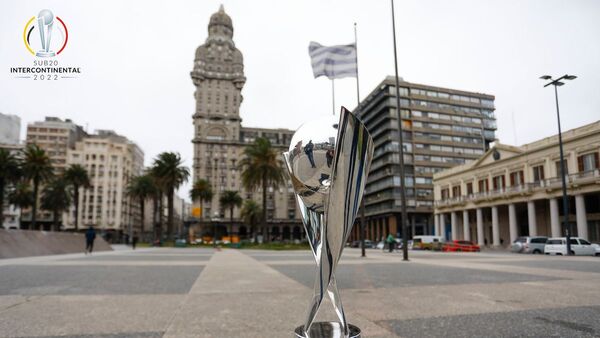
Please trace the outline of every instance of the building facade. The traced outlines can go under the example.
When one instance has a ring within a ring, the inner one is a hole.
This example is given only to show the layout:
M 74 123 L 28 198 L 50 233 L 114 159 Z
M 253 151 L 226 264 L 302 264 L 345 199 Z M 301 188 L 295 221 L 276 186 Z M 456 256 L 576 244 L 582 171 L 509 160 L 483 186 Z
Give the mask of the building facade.
M 9 115 L 0 113 L 0 145 L 15 145 L 20 143 L 20 129 L 21 121 L 19 117 L 15 115 Z
M 538 235 L 556 237 L 564 236 L 561 170 L 557 135 L 518 147 L 496 144 L 479 160 L 441 172 L 434 175 L 435 211 L 435 232 L 449 239 L 462 239 L 476 241 L 481 245 L 508 246 L 519 236 L 533 236 Z M 594 242 L 600 242 L 600 121 L 562 133 L 567 171 L 565 175 L 568 187 L 569 205 L 568 220 L 575 235 Z
M 104 232 L 114 234 L 115 238 L 130 231 L 139 231 L 141 215 L 138 201 L 127 196 L 126 192 L 128 183 L 132 177 L 143 173 L 144 153 L 137 145 L 125 137 L 108 130 L 99 130 L 96 134 L 87 136 L 75 143 L 74 149 L 69 149 L 67 155 L 68 165 L 77 164 L 81 165 L 87 170 L 92 185 L 86 188 L 80 187 L 78 224 L 79 230 L 91 225 Z M 63 223 L 66 229 L 73 229 L 75 225 L 75 210 L 73 205 L 69 211 L 63 214 Z
M 242 54 L 235 46 L 233 39 L 233 28 L 232 21 L 221 6 L 218 12 L 212 15 L 208 27 L 208 37 L 203 45 L 197 48 L 191 78 L 196 89 L 194 95 L 196 104 L 193 116 L 194 130 L 193 144 L 194 148 L 193 180 L 206 179 L 211 183 L 214 195 L 212 200 L 205 203 L 201 218 L 197 220 L 198 226 L 196 230 L 197 235 L 212 231 L 207 222 L 224 222 L 229 219 L 229 213 L 219 206 L 219 198 L 225 190 L 238 191 L 244 199 L 253 199 L 261 203 L 261 191 L 246 191 L 241 184 L 241 172 L 238 167 L 245 148 L 259 137 L 268 138 L 277 150 L 282 152 L 288 149 L 294 131 L 284 129 L 244 128 L 241 123 L 240 108 L 243 98 L 241 92 L 246 80 Z M 269 231 L 272 237 L 288 239 L 299 238 L 302 228 L 291 186 L 289 182 L 277 189 L 269 188 L 267 195 L 267 215 L 270 222 Z M 245 237 L 248 233 L 249 229 L 239 221 L 240 209 L 235 207 L 233 233 Z M 227 227 L 220 227 L 222 235 Z
M 405 182 L 409 236 L 433 233 L 433 175 L 448 168 L 475 160 L 483 154 L 494 139 L 496 124 L 494 114 L 494 96 L 485 94 L 412 83 L 400 80 L 400 110 L 402 118 Z M 367 127 L 374 140 L 375 148 L 364 196 L 366 209 L 366 239 L 377 240 L 390 234 L 401 234 L 401 185 L 399 171 L 399 151 L 396 89 L 394 77 L 387 77 L 361 103 L 359 115 Z M 352 238 L 358 240 L 359 230 L 356 226 Z

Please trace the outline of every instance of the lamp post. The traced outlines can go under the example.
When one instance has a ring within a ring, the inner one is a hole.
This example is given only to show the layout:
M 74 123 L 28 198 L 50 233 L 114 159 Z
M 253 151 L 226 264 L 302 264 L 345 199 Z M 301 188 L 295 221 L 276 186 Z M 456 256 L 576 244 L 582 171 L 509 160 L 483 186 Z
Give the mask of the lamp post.
M 217 248 L 216 247 L 217 229 L 217 222 L 220 220 L 218 212 L 214 212 L 214 216 L 212 217 L 213 229 L 213 247 Z
M 577 78 L 576 76 L 567 74 L 557 79 L 552 79 L 552 77 L 548 75 L 541 76 L 540 79 L 545 80 L 551 80 L 543 87 L 554 86 L 556 109 L 558 124 L 558 131 L 560 155 L 560 162 L 562 185 L 563 211 L 563 224 L 566 234 L 567 256 L 572 254 L 570 241 L 572 232 L 571 226 L 568 220 L 569 214 L 569 206 L 567 193 L 566 176 L 566 164 L 564 159 L 563 144 L 562 140 L 560 119 L 558 97 L 557 87 L 564 85 L 563 80 L 573 80 Z

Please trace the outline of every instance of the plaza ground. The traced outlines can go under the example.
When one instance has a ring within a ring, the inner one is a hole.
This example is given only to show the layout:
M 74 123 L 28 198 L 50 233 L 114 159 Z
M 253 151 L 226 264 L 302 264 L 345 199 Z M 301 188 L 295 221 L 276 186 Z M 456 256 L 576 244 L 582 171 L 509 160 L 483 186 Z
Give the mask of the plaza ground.
M 291 337 L 294 328 L 302 323 L 312 291 L 314 262 L 309 251 L 278 251 L 151 248 L 100 253 L 89 256 L 79 254 L 0 260 L 0 337 Z M 377 250 L 367 250 L 368 258 L 361 258 L 359 249 L 346 249 L 336 273 L 347 317 L 350 322 L 362 328 L 364 337 L 482 337 L 531 336 L 598 337 L 600 331 L 600 257 L 556 257 L 508 254 L 504 252 L 464 253 L 411 252 L 411 262 L 402 262 L 400 253 L 387 254 Z M 331 304 L 325 303 L 321 311 L 330 310 Z M 319 319 L 335 319 L 330 315 Z

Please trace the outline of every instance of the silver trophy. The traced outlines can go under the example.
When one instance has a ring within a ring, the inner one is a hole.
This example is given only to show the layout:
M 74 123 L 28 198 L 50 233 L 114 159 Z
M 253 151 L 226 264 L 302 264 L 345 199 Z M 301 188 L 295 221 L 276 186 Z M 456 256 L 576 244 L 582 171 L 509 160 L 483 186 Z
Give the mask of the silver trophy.
M 293 136 L 288 152 L 283 154 L 301 212 L 306 232 L 317 267 L 313 296 L 304 324 L 295 329 L 295 337 L 307 338 L 360 337 L 361 333 L 360 328 L 347 323 L 335 279 L 335 271 L 359 209 L 373 153 L 373 141 L 365 126 L 354 114 L 342 107 L 339 122 L 327 117 L 311 121 L 301 126 Z M 315 318 L 326 293 L 332 303 L 339 322 L 315 322 Z
M 47 9 L 43 9 L 38 15 L 38 29 L 40 32 L 41 43 L 42 49 L 36 52 L 36 56 L 41 57 L 50 57 L 55 56 L 55 52 L 50 50 L 50 44 L 51 40 L 54 17 L 53 13 Z

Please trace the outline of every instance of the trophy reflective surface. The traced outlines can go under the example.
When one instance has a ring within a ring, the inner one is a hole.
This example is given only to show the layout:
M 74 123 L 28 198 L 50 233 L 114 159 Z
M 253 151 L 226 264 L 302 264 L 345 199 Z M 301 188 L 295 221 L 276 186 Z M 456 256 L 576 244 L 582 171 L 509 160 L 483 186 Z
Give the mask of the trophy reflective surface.
M 50 50 L 50 44 L 52 35 L 52 31 L 54 19 L 53 13 L 47 9 L 43 9 L 38 15 L 38 29 L 40 32 L 40 36 L 42 49 L 36 52 L 36 56 L 41 57 L 50 57 L 55 56 L 55 52 Z
M 313 295 L 304 324 L 295 329 L 295 337 L 309 338 L 360 337 L 361 332 L 359 328 L 347 323 L 336 283 L 335 271 L 359 209 L 373 152 L 373 141 L 363 123 L 349 111 L 342 107 L 339 122 L 332 117 L 326 117 L 308 122 L 300 127 L 293 136 L 288 152 L 283 154 L 300 209 L 307 236 L 317 267 Z M 326 294 L 330 299 L 339 322 L 315 322 L 315 318 Z

